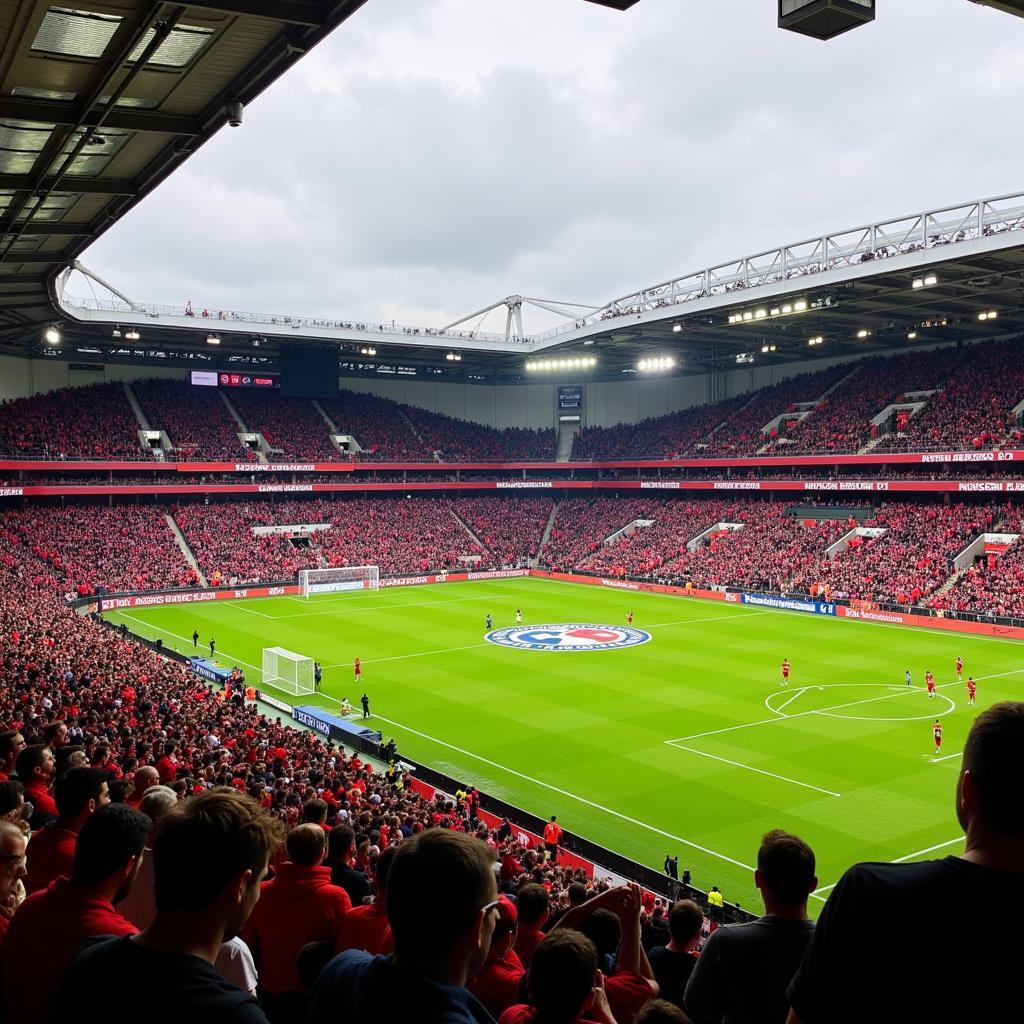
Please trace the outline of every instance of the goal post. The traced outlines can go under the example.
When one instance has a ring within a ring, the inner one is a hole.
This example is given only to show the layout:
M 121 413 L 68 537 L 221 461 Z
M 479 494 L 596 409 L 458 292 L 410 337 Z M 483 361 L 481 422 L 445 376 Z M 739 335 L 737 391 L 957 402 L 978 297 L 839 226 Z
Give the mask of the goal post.
M 314 659 L 277 647 L 263 649 L 262 668 L 262 686 L 275 688 L 294 695 L 306 694 L 315 692 L 314 677 Z
M 316 594 L 361 590 L 379 590 L 379 567 L 374 564 L 364 566 L 351 566 L 323 569 L 305 569 L 300 571 L 299 576 L 300 594 L 307 598 Z

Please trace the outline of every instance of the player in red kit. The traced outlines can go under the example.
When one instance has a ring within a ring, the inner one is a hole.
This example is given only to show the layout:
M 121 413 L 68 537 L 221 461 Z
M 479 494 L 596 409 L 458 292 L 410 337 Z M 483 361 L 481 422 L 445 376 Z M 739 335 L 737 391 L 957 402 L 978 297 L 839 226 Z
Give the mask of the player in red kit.
M 782 678 L 782 685 L 788 685 L 790 670 L 790 664 L 788 659 L 784 659 L 781 666 Z
M 962 681 L 963 663 L 962 657 L 958 656 L 956 660 L 956 673 L 958 681 Z
M 361 669 L 360 658 L 356 657 L 354 663 L 354 677 L 357 684 L 361 678 Z
M 925 676 L 928 694 L 931 699 L 936 695 L 936 686 L 933 674 L 929 671 L 927 671 Z
M 627 625 L 632 627 L 633 619 L 633 612 L 629 611 L 627 615 Z
M 933 734 L 936 747 L 935 754 L 937 755 L 941 752 L 942 736 L 942 727 L 940 722 L 937 718 L 933 727 Z
M 976 688 L 976 684 L 972 677 L 969 677 L 967 683 L 967 688 L 969 700 L 969 705 L 975 705 Z

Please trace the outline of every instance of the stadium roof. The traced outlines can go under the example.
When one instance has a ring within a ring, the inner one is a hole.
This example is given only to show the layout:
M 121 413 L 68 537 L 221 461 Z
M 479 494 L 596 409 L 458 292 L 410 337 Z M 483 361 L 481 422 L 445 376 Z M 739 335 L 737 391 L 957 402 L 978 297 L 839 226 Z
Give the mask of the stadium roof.
M 69 0 L 67 7 L 31 0 L 0 0 L 0 199 L 0 347 L 23 352 L 38 340 L 39 328 L 56 315 L 47 288 L 59 272 L 238 113 L 236 105 L 249 103 L 311 48 L 359 8 L 367 0 L 203 0 L 168 3 L 145 0 Z
M 186 315 L 184 308 L 64 299 L 65 308 L 80 322 L 67 324 L 65 332 L 79 352 L 138 363 L 176 360 L 195 367 L 272 369 L 275 350 L 283 344 L 336 344 L 345 374 L 443 377 L 493 383 L 566 379 L 622 380 L 640 373 L 639 360 L 667 356 L 677 363 L 672 372 L 704 374 L 750 364 L 780 364 L 1024 333 L 1024 193 L 984 200 L 841 231 L 680 276 L 579 313 L 580 319 L 538 334 L 519 338 L 467 329 L 400 325 L 214 310 Z M 597 359 L 594 368 L 574 364 L 526 370 L 527 362 Z M 129 330 L 142 336 L 126 345 Z M 509 304 L 532 301 L 511 295 Z

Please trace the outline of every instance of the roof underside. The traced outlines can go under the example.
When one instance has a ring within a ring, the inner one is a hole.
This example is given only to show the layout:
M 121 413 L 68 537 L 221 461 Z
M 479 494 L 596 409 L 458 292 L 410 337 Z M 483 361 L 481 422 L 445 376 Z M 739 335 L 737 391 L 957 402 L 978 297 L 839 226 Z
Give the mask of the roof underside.
M 39 328 L 55 316 L 49 289 L 54 276 L 226 124 L 228 102 L 248 103 L 367 0 L 209 0 L 182 3 L 70 0 L 66 7 L 33 0 L 0 0 L 0 266 L 0 346 L 22 352 L 37 340 Z

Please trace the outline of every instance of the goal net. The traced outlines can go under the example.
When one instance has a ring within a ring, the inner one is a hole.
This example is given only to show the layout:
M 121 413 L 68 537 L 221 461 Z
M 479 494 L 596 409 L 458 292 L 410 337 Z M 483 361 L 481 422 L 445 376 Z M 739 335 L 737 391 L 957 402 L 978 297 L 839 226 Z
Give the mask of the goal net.
M 327 569 L 311 569 L 301 570 L 299 574 L 300 591 L 303 597 L 319 594 L 358 590 L 379 590 L 379 567 L 374 565 L 368 566 L 352 566 Z
M 263 649 L 262 682 L 263 687 L 271 686 L 291 694 L 314 693 L 314 659 L 277 647 Z

